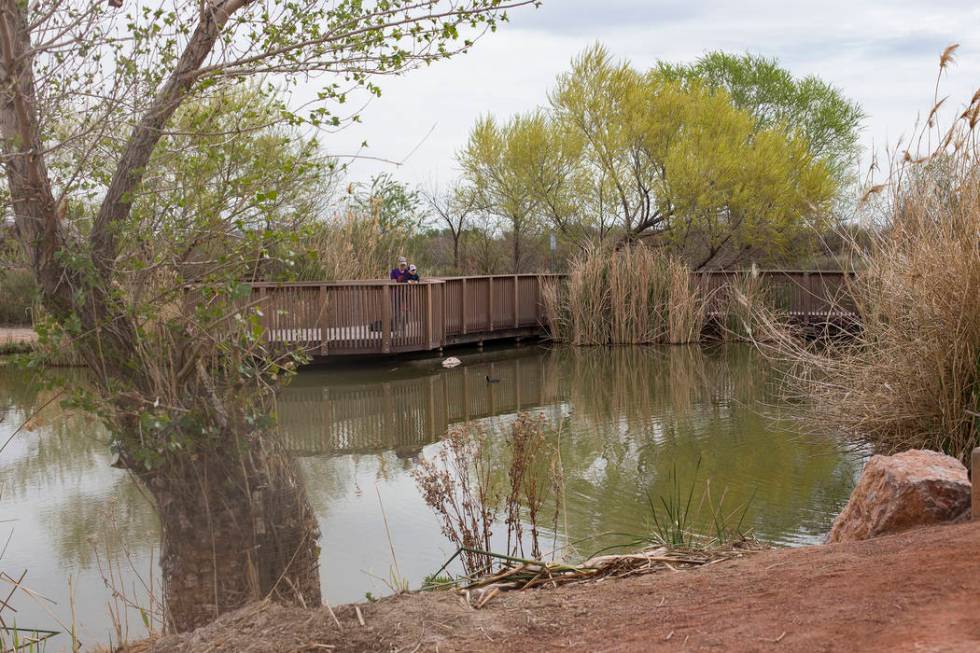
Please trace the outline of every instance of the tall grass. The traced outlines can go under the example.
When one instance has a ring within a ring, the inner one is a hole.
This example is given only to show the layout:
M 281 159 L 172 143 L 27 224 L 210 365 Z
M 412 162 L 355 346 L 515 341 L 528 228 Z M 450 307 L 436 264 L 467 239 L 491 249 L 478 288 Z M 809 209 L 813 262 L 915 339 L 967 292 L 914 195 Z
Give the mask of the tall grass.
M 547 285 L 543 294 L 553 339 L 581 346 L 586 345 L 680 343 L 698 341 L 706 318 L 706 298 L 696 285 L 691 282 L 688 268 L 660 251 L 643 245 L 631 245 L 612 252 L 601 248 L 589 250 L 572 263 L 566 283 Z
M 913 448 L 941 450 L 964 461 L 980 439 L 980 146 L 976 130 L 980 109 L 980 92 L 952 128 L 933 141 L 940 143 L 923 156 L 905 152 L 897 156 L 887 183 L 873 187 L 869 196 L 875 203 L 880 223 L 868 251 L 853 248 L 861 272 L 849 291 L 860 313 L 863 327 L 854 340 L 809 347 L 774 320 L 767 320 L 766 333 L 772 341 L 764 348 L 791 363 L 787 377 L 791 392 L 807 401 L 809 418 L 815 424 L 869 439 L 885 452 Z
M 330 222 L 311 226 L 303 241 L 305 253 L 296 272 L 299 281 L 376 279 L 385 277 L 400 256 L 409 254 L 405 250 L 410 235 L 397 229 L 385 229 L 377 214 L 350 211 Z

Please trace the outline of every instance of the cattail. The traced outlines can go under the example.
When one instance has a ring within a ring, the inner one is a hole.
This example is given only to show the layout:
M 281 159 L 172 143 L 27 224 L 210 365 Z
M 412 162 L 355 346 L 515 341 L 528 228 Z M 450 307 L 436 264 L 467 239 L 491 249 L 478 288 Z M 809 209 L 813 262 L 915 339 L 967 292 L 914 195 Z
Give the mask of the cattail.
M 947 46 L 943 51 L 940 58 L 940 69 L 945 70 L 948 64 L 953 63 L 955 59 L 954 54 L 959 47 L 959 43 L 954 43 Z

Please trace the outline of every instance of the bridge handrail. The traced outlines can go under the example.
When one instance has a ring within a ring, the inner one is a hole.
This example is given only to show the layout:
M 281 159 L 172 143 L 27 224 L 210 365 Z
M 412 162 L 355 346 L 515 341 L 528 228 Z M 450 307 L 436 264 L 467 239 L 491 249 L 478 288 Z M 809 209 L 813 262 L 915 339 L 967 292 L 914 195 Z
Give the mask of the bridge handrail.
M 263 306 L 262 323 L 271 341 L 296 343 L 320 355 L 353 354 L 382 354 L 440 349 L 445 346 L 488 339 L 540 334 L 548 321 L 543 294 L 544 283 L 566 278 L 556 272 L 425 278 L 418 284 L 400 284 L 388 279 L 343 281 L 251 282 L 252 300 Z M 806 317 L 842 313 L 838 300 L 855 273 L 835 271 L 774 269 L 770 270 L 715 270 L 691 272 L 692 279 L 712 295 L 712 303 L 721 302 L 727 279 L 755 275 L 773 280 L 768 287 L 792 314 Z

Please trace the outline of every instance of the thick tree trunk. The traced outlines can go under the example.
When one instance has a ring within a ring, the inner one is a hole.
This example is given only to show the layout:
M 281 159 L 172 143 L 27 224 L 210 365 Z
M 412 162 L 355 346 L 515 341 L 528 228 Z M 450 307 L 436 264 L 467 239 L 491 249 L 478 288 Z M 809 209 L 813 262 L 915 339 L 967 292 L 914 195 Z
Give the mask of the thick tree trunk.
M 268 596 L 279 602 L 301 606 L 320 606 L 321 600 L 318 567 L 318 527 L 301 478 L 275 436 L 258 432 L 229 443 L 223 450 L 189 456 L 152 472 L 138 474 L 157 504 L 162 533 L 161 560 L 167 626 L 179 632 L 205 625 L 219 615 Z

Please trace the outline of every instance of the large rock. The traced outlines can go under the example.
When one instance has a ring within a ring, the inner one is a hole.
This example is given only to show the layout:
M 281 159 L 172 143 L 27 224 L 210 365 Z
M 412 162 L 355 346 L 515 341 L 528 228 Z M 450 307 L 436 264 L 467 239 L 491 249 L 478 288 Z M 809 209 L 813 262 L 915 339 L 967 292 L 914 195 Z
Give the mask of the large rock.
M 970 505 L 971 487 L 966 468 L 956 459 L 937 452 L 924 450 L 910 450 L 891 456 L 874 455 L 867 464 L 846 506 L 834 523 L 828 539 L 829 543 L 862 540 L 919 526 L 949 521 L 961 515 Z

